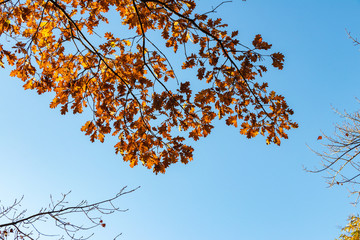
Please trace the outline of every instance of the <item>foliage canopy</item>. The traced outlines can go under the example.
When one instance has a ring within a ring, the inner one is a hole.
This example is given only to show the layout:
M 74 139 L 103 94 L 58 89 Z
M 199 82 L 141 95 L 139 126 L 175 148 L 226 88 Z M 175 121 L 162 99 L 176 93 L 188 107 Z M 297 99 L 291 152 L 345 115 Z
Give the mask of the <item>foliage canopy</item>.
M 196 13 L 196 1 L 190 0 L 0 0 L 0 65 L 4 68 L 6 63 L 12 66 L 11 76 L 17 77 L 25 82 L 24 89 L 35 89 L 40 94 L 51 91 L 56 94 L 50 104 L 50 108 L 61 107 L 61 114 L 66 114 L 70 109 L 74 114 L 81 113 L 87 106 L 93 112 L 93 116 L 81 129 L 92 141 L 99 140 L 103 143 L 106 133 L 119 137 L 114 149 L 133 167 L 141 161 L 143 165 L 157 173 L 163 173 L 170 164 L 178 162 L 187 163 L 193 158 L 193 148 L 185 143 L 186 138 L 195 140 L 208 135 L 213 127 L 212 123 L 215 118 L 225 119 L 226 123 L 240 128 L 240 133 L 250 138 L 260 134 L 265 136 L 267 144 L 274 143 L 280 145 L 280 138 L 287 138 L 286 130 L 298 127 L 289 118 L 293 113 L 282 96 L 268 90 L 268 84 L 255 81 L 255 77 L 260 76 L 267 71 L 264 60 L 269 59 L 273 67 L 283 69 L 284 56 L 280 53 L 266 53 L 272 46 L 264 41 L 260 35 L 256 35 L 250 48 L 238 40 L 238 31 L 228 32 L 227 27 L 220 18 L 214 20 L 208 16 L 215 10 L 205 13 Z M 182 69 L 192 69 L 196 75 L 192 80 L 186 82 L 176 77 L 176 66 L 171 64 L 171 57 L 167 57 L 170 51 L 180 60 Z M 104 33 L 102 37 L 95 35 L 114 18 L 107 15 L 111 11 L 116 12 L 122 25 L 128 26 L 129 32 L 116 30 Z

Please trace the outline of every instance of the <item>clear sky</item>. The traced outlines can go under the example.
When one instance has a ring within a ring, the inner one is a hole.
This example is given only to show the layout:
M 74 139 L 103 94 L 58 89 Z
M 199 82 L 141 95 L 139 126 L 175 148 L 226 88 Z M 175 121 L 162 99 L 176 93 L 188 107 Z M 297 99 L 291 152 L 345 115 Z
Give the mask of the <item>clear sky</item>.
M 316 140 L 321 131 L 332 134 L 333 124 L 341 120 L 330 108 L 353 111 L 360 107 L 355 97 L 359 97 L 360 55 L 359 46 L 355 47 L 346 34 L 347 29 L 360 38 L 360 0 L 354 0 L 251 0 L 245 1 L 235 0 L 222 6 L 216 13 L 233 29 L 238 29 L 243 43 L 250 44 L 252 38 L 260 32 L 265 40 L 273 44 L 273 49 L 285 54 L 285 66 L 283 71 L 271 70 L 262 79 L 269 82 L 270 88 L 285 96 L 289 104 L 295 111 L 294 118 L 301 127 L 289 133 L 289 139 L 283 142 L 281 146 L 267 146 L 261 137 L 249 140 L 239 134 L 239 130 L 228 126 L 223 122 L 216 122 L 214 132 L 207 138 L 195 143 L 195 160 L 187 165 L 177 164 L 168 169 L 166 175 L 156 175 L 143 167 L 130 168 L 119 156 L 115 155 L 112 140 L 94 144 L 79 130 L 87 116 L 61 116 L 58 110 L 50 110 L 49 105 L 51 94 L 38 96 L 35 92 L 23 90 L 21 80 L 8 77 L 9 71 L 0 68 L 1 83 L 0 88 L 1 133 L 0 144 L 0 195 L 1 203 L 5 205 L 25 194 L 24 206 L 32 213 L 48 203 L 50 193 L 56 197 L 72 189 L 71 201 L 75 202 L 82 199 L 94 201 L 109 197 L 126 185 L 130 188 L 141 186 L 139 190 L 120 199 L 119 205 L 130 210 L 104 219 L 108 226 L 93 239 L 111 239 L 120 232 L 124 233 L 120 239 L 133 240 L 216 240 L 220 239 L 233 240 L 331 240 L 339 236 L 339 230 L 351 213 L 358 213 L 358 208 L 350 204 L 353 200 L 345 187 L 328 188 L 322 175 L 311 174 L 304 171 L 303 167 L 319 166 L 320 159 L 306 147 L 306 143 L 315 149 L 321 149 L 320 142 Z M 220 1 L 199 0 L 200 10 L 210 9 Z

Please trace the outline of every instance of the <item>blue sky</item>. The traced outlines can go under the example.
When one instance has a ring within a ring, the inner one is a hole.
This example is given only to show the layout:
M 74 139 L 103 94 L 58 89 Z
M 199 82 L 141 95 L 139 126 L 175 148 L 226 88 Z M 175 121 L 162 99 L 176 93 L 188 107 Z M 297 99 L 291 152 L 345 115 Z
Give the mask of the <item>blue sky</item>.
M 331 134 L 335 123 L 341 119 L 331 110 L 331 106 L 340 110 L 356 111 L 360 106 L 356 99 L 359 95 L 360 57 L 359 46 L 355 47 L 346 34 L 345 28 L 360 37 L 360 0 L 348 0 L 288 1 L 282 0 L 235 0 L 222 6 L 216 13 L 233 29 L 238 29 L 243 43 L 249 44 L 254 36 L 260 32 L 265 40 L 273 44 L 274 51 L 279 51 L 285 54 L 285 66 L 283 71 L 271 70 L 261 79 L 269 82 L 270 88 L 285 96 L 289 104 L 295 111 L 294 118 L 301 127 L 289 133 L 289 139 L 283 142 L 281 146 L 267 146 L 261 137 L 252 140 L 240 135 L 238 130 L 218 120 L 212 134 L 204 140 L 195 143 L 195 160 L 187 165 L 174 165 L 163 175 L 156 175 L 142 167 L 131 168 L 114 153 L 112 139 L 102 143 L 92 143 L 79 129 L 87 119 L 87 115 L 61 116 L 58 110 L 49 109 L 51 94 L 38 96 L 36 92 L 24 91 L 20 80 L 8 77 L 10 71 L 1 69 L 0 106 L 1 115 L 0 122 L 1 129 L 0 148 L 1 155 L 0 194 L 1 203 L 5 205 L 25 194 L 24 206 L 31 213 L 48 203 L 50 193 L 56 197 L 72 189 L 71 202 L 83 199 L 94 201 L 109 197 L 126 185 L 130 188 L 141 186 L 139 190 L 120 199 L 119 205 L 130 210 L 104 219 L 108 226 L 93 239 L 111 239 L 120 232 L 124 233 L 120 239 L 135 240 L 216 240 L 220 239 L 235 240 L 241 239 L 252 240 L 316 240 L 335 239 L 339 234 L 339 226 L 346 224 L 347 217 L 359 209 L 349 204 L 353 201 L 346 187 L 328 188 L 322 175 L 304 172 L 303 167 L 311 168 L 319 165 L 320 159 L 307 148 L 306 144 L 321 151 L 320 141 L 316 140 L 321 131 Z M 199 10 L 208 10 L 220 1 L 199 0 Z

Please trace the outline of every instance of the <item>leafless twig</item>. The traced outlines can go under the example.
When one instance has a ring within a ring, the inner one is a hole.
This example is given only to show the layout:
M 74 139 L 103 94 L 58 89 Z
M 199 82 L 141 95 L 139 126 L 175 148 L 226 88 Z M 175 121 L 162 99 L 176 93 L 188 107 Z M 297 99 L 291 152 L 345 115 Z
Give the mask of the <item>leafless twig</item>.
M 62 195 L 61 199 L 55 200 L 50 196 L 51 201 L 48 207 L 40 209 L 38 213 L 26 217 L 26 210 L 19 210 L 22 199 L 13 201 L 15 202 L 9 207 L 0 206 L 0 220 L 4 220 L 7 222 L 0 224 L 0 240 L 12 238 L 15 240 L 22 239 L 35 239 L 48 238 L 65 239 L 78 240 L 88 239 L 94 235 L 88 231 L 99 226 L 104 227 L 106 226 L 102 219 L 102 216 L 111 214 L 117 212 L 124 212 L 128 209 L 121 209 L 116 205 L 116 200 L 122 196 L 137 190 L 140 187 L 126 191 L 126 187 L 124 187 L 113 197 L 105 200 L 93 203 L 89 203 L 85 200 L 82 201 L 74 206 L 68 206 L 68 202 L 66 200 L 70 192 Z M 40 230 L 41 224 L 48 222 L 53 219 L 55 226 L 61 230 L 62 234 L 50 235 Z M 81 218 L 81 224 L 76 223 L 74 217 Z

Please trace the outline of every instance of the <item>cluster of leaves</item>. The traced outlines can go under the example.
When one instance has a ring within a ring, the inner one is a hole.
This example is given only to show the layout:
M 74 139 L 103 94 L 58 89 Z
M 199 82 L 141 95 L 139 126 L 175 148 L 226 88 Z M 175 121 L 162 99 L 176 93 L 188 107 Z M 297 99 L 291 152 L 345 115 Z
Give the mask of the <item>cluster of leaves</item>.
M 360 238 L 360 220 L 359 216 L 352 216 L 349 218 L 349 222 L 347 226 L 342 229 L 342 233 L 343 232 L 337 240 L 359 240 Z
M 0 44 L 0 66 L 5 67 L 5 61 L 14 68 L 10 74 L 25 82 L 24 89 L 35 89 L 40 94 L 53 91 L 56 95 L 50 104 L 50 108 L 61 107 L 61 114 L 66 114 L 70 108 L 73 113 L 82 113 L 85 107 L 89 107 L 93 113 L 93 118 L 85 123 L 81 129 L 93 141 L 98 140 L 103 142 L 105 135 L 110 134 L 119 138 L 115 148 L 132 167 L 140 163 L 157 173 L 163 173 L 170 164 L 180 161 L 184 164 L 193 159 L 193 148 L 185 143 L 186 138 L 197 140 L 208 135 L 213 127 L 212 123 L 215 118 L 225 118 L 227 124 L 240 128 L 240 133 L 250 138 L 260 134 L 265 136 L 267 144 L 274 143 L 280 145 L 280 138 L 287 138 L 286 130 L 298 127 L 289 118 L 293 113 L 282 96 L 268 90 L 268 84 L 255 81 L 255 77 L 267 71 L 267 67 L 261 62 L 268 58 L 274 68 L 283 69 L 284 56 L 280 53 L 263 54 L 272 47 L 257 34 L 252 43 L 253 47 L 248 47 L 240 43 L 237 31 L 228 33 L 222 19 L 212 19 L 208 16 L 212 11 L 203 14 L 195 13 L 196 3 L 192 0 L 7 0 L 0 2 L 0 35 L 6 44 Z M 121 31 L 105 32 L 100 44 L 95 44 L 94 35 L 100 26 L 109 23 L 107 13 L 114 11 L 123 25 L 129 27 L 128 36 Z M 180 82 L 165 51 L 181 54 L 177 59 L 183 58 L 181 69 L 190 69 L 197 72 L 195 80 Z

